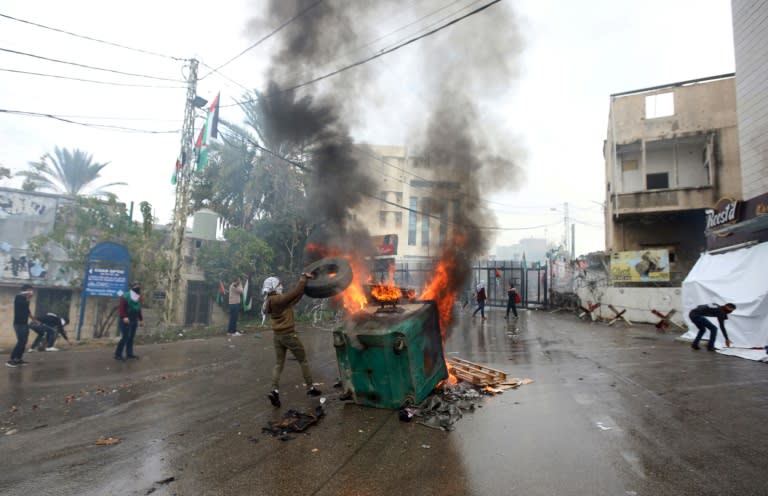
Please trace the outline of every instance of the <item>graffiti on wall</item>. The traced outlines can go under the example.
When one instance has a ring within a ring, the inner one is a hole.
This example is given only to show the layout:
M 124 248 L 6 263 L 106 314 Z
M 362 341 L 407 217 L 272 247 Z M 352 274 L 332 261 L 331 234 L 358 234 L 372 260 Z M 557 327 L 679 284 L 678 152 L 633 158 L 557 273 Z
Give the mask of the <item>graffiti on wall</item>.
M 49 270 L 38 261 L 31 258 L 28 252 L 28 241 L 33 237 L 50 232 L 54 228 L 55 217 L 58 201 L 56 197 L 13 190 L 2 189 L 0 193 L 0 281 L 16 281 L 21 280 L 49 282 Z

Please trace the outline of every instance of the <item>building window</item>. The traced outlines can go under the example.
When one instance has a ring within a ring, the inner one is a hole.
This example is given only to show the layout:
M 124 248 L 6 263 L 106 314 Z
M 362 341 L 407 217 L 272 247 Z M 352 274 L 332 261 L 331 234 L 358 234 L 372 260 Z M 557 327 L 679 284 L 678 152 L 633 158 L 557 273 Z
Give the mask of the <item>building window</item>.
M 645 118 L 650 119 L 664 117 L 674 115 L 674 93 L 670 92 L 660 94 L 645 96 Z
M 387 213 L 386 211 L 380 211 L 379 216 L 379 227 L 386 227 Z
M 402 212 L 396 212 L 395 215 L 395 224 L 396 228 L 402 228 L 402 221 L 403 215 L 402 217 Z
M 422 198 L 422 227 L 421 246 L 429 246 L 430 230 L 430 224 L 429 219 L 430 211 L 429 198 Z
M 401 192 L 396 192 L 395 194 L 396 198 L 396 202 L 398 205 L 402 205 L 403 195 L 403 193 Z
M 447 206 L 444 206 L 440 213 L 439 236 L 439 241 L 440 245 L 444 244 L 446 240 L 448 223 L 448 217 Z
M 668 173 L 664 172 L 665 173 L 659 173 L 647 174 L 646 179 L 647 189 L 669 189 L 669 177 Z
M 636 160 L 622 160 L 622 170 L 623 172 L 632 171 L 638 170 L 639 166 L 638 165 L 638 161 Z
M 408 246 L 416 246 L 416 231 L 417 217 L 418 197 L 409 197 L 409 207 L 410 209 L 409 214 L 408 237 Z

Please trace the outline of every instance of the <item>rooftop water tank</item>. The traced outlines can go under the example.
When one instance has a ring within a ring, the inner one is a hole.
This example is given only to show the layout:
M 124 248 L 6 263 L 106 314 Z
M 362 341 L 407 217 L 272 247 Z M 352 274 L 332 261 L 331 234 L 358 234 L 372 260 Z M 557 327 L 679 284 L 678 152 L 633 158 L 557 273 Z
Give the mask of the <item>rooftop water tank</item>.
M 215 240 L 216 236 L 218 217 L 217 213 L 208 209 L 202 209 L 194 213 L 192 229 L 190 236 L 192 238 L 206 240 Z

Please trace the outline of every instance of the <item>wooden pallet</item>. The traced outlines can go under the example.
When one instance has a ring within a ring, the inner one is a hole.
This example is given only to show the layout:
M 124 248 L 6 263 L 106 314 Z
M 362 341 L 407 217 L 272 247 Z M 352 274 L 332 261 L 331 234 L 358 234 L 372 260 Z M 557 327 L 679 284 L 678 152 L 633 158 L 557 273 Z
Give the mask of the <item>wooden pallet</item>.
M 478 386 L 483 386 L 496 385 L 505 382 L 507 378 L 506 373 L 478 364 L 459 358 L 449 358 L 447 361 L 451 368 L 451 371 L 457 378 Z

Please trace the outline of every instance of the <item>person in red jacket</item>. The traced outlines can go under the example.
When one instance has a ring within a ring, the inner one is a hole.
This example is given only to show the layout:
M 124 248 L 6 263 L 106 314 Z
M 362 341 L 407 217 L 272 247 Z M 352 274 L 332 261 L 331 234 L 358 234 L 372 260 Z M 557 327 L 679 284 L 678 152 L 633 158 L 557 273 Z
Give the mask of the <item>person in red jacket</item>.
M 116 360 L 132 359 L 136 360 L 140 357 L 134 354 L 133 345 L 136 330 L 139 325 L 143 326 L 143 317 L 141 309 L 143 298 L 141 295 L 141 284 L 135 281 L 131 286 L 129 292 L 120 296 L 119 303 L 119 328 L 121 336 L 114 354 Z M 123 358 L 123 350 L 125 350 L 126 356 Z
M 484 314 L 484 310 L 486 299 L 487 299 L 484 285 L 484 281 L 480 281 L 476 288 L 476 299 L 478 306 L 475 310 L 472 315 L 473 319 L 475 317 L 478 311 L 482 312 L 481 313 L 482 320 L 487 320 Z

